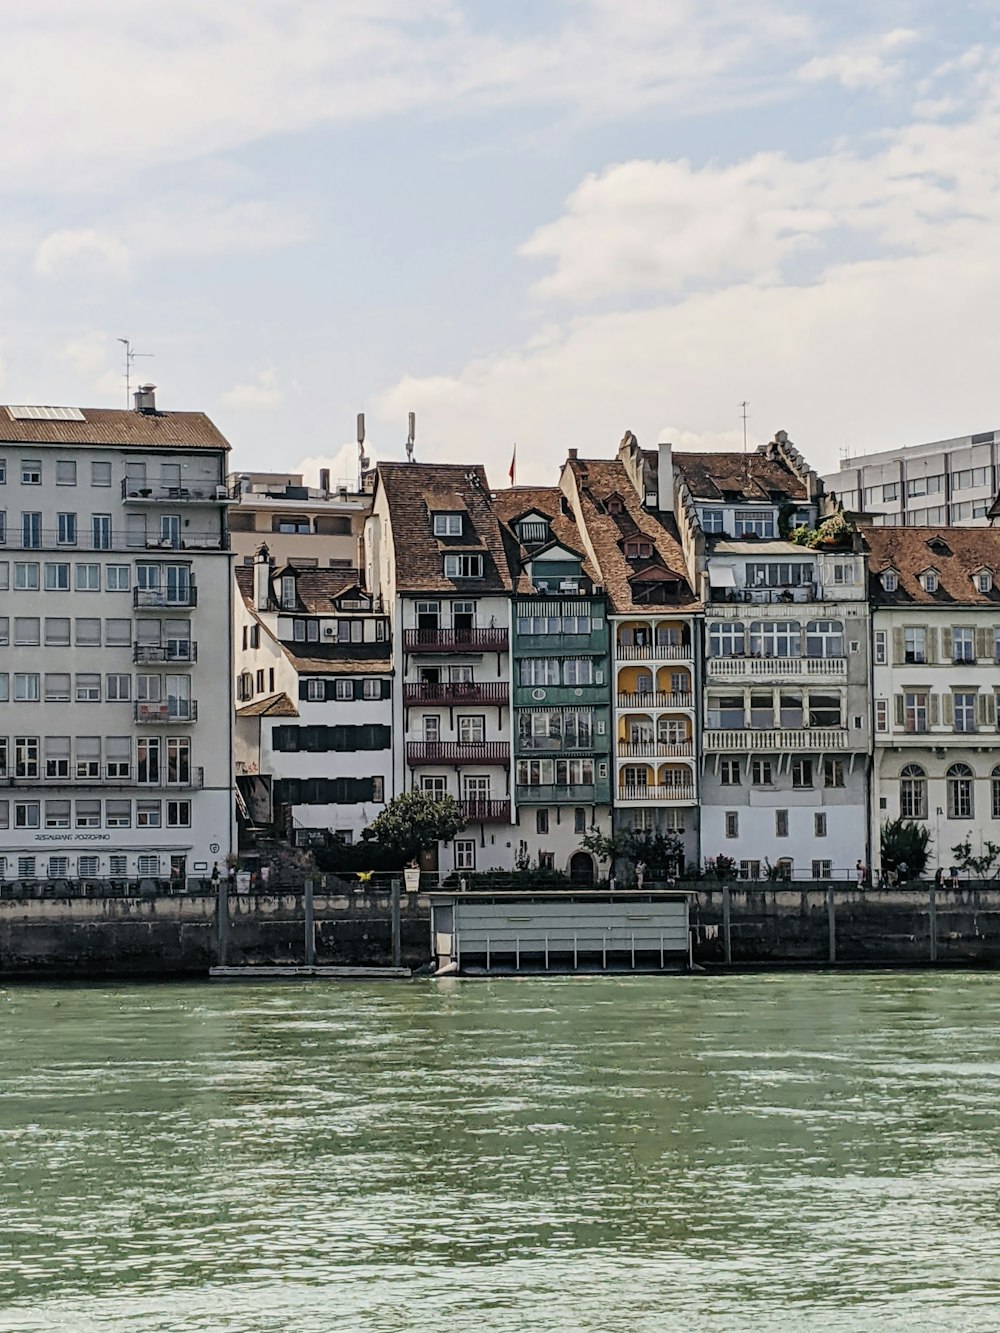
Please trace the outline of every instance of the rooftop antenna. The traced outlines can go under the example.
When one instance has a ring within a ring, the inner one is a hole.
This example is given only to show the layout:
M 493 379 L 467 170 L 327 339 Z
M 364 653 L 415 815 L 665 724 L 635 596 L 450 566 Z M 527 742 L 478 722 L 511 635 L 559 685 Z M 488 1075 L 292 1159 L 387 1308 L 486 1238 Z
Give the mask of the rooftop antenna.
M 365 417 L 363 412 L 357 414 L 357 436 L 359 471 L 359 493 L 363 488 L 363 475 L 370 465 L 370 459 L 366 454 L 364 449 L 365 433 Z
M 747 452 L 747 424 L 748 414 L 747 410 L 749 406 L 748 400 L 743 400 L 739 405 L 741 409 L 742 428 L 743 450 L 745 456 Z
M 415 442 L 415 412 L 408 412 L 408 435 L 406 443 L 407 461 L 412 462 Z
M 130 373 L 134 360 L 139 357 L 150 358 L 155 354 L 140 353 L 134 350 L 131 341 L 125 337 L 116 339 L 124 345 L 125 353 L 126 407 L 131 407 Z

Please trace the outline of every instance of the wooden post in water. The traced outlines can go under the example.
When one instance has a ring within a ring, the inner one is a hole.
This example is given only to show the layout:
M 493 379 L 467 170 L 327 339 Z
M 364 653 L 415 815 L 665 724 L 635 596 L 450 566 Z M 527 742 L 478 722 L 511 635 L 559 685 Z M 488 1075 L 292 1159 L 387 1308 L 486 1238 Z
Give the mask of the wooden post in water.
M 936 885 L 931 881 L 928 892 L 928 921 L 929 943 L 929 960 L 933 963 L 937 961 L 937 931 L 936 908 Z
M 398 877 L 391 880 L 391 942 L 393 967 L 398 969 L 401 965 L 401 884 Z
M 828 939 L 828 962 L 832 964 L 836 962 L 836 927 L 834 893 L 833 887 L 828 885 L 827 893 Z
M 217 911 L 217 949 L 219 966 L 226 966 L 228 962 L 229 932 L 229 906 L 228 875 L 223 874 L 219 879 Z
M 310 967 L 315 966 L 315 932 L 313 884 L 313 880 L 310 878 L 305 880 L 304 893 L 304 922 L 305 944 L 305 966 Z
M 730 889 L 729 885 L 724 885 L 722 890 L 723 898 L 723 932 L 724 962 L 728 965 L 732 963 L 731 929 L 731 914 Z

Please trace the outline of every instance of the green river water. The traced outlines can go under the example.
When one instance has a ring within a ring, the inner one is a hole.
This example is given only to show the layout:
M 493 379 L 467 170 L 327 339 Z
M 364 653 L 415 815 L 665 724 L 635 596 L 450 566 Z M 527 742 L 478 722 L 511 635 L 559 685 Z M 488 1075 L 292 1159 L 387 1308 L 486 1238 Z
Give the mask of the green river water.
M 831 974 L 334 984 L 13 987 L 0 993 L 0 1330 L 268 1332 L 534 1330 L 998 1330 L 1000 1320 L 1000 978 L 985 974 Z

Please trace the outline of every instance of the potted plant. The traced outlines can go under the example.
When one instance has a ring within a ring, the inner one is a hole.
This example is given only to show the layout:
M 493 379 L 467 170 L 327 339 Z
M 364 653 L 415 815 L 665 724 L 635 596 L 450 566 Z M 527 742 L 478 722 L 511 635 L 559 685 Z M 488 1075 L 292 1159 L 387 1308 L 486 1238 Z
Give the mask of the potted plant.
M 405 888 L 407 893 L 414 893 L 419 891 L 420 883 L 420 871 L 418 863 L 415 859 L 408 862 L 404 870 L 404 876 Z

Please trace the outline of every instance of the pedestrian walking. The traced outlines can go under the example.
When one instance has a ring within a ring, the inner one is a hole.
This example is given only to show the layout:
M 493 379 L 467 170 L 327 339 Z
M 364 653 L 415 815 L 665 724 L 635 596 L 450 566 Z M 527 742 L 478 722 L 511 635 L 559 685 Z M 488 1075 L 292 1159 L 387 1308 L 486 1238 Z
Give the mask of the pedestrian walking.
M 218 863 L 214 862 L 211 874 L 211 885 L 213 892 L 217 893 L 218 891 L 220 880 L 220 873 Z
M 900 884 L 905 884 L 908 878 L 909 870 L 908 864 L 904 860 L 899 863 L 898 870 L 898 880 Z
M 959 868 L 955 865 L 950 866 L 950 885 L 953 889 L 957 889 L 959 885 Z
M 637 861 L 635 865 L 635 869 L 637 885 L 639 889 L 642 889 L 646 868 L 645 863 L 641 861 Z
M 934 885 L 937 890 L 943 888 L 944 878 L 944 872 L 943 867 L 939 866 L 936 870 L 934 877 Z
M 856 869 L 857 883 L 858 887 L 864 887 L 867 877 L 867 868 L 863 860 L 859 858 L 856 863 Z

